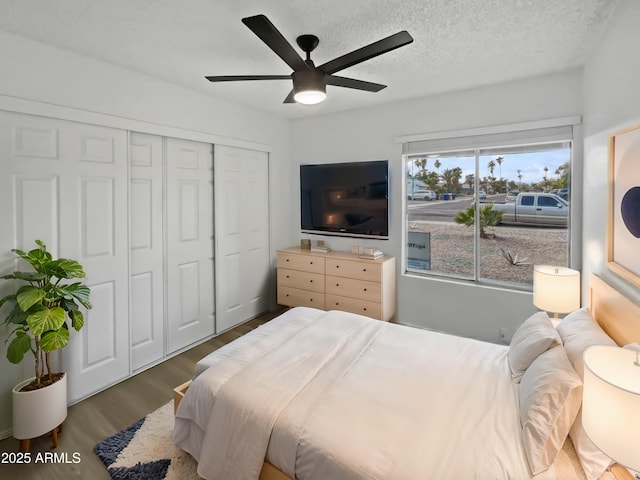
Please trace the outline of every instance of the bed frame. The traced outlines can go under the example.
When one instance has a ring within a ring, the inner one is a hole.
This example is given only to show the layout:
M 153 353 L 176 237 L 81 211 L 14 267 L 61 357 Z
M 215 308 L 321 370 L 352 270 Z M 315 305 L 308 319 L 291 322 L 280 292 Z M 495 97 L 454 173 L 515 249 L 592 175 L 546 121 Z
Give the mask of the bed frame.
M 595 319 L 603 329 L 620 347 L 630 343 L 640 343 L 640 306 L 632 301 L 623 294 L 608 284 L 595 274 L 591 274 L 589 288 L 589 309 Z
M 616 289 L 605 282 L 595 274 L 591 274 L 589 286 L 589 309 L 596 320 L 606 333 L 620 346 L 630 343 L 640 343 L 640 306 L 633 302 Z M 292 480 L 288 476 L 269 462 L 265 461 L 259 477 L 260 480 Z M 614 464 L 611 471 L 617 479 L 633 479 L 627 471 Z

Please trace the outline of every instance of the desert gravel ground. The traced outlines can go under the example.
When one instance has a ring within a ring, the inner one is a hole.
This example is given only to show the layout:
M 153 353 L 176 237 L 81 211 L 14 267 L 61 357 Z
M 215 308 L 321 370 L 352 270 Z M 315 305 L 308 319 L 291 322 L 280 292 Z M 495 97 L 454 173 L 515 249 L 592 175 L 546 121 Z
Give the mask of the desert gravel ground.
M 492 238 L 480 239 L 480 277 L 495 280 L 518 284 L 532 284 L 533 272 L 533 265 L 540 264 L 566 266 L 569 253 L 568 246 L 568 232 L 566 228 L 542 228 L 499 225 L 487 228 L 486 232 Z M 409 231 L 423 231 L 430 232 L 431 255 L 431 271 L 473 277 L 473 228 L 453 223 L 412 221 L 409 225 Z M 501 249 L 522 261 L 522 265 L 513 265 L 504 256 Z

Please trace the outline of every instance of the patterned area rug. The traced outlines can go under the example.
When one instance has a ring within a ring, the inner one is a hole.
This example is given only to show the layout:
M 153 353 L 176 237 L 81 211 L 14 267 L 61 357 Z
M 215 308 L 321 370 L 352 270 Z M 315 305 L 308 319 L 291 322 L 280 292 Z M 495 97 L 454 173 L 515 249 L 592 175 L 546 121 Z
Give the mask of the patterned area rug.
M 148 415 L 129 427 L 95 445 L 94 451 L 106 466 L 109 473 L 114 480 L 196 480 L 201 478 L 196 474 L 197 464 L 192 457 L 175 446 L 171 440 L 174 424 L 173 401 L 169 403 Z

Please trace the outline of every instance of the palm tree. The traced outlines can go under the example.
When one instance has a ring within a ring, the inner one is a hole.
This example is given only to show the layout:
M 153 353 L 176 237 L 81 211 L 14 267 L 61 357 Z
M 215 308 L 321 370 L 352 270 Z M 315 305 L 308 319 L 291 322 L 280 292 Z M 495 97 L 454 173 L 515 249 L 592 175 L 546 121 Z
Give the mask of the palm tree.
M 441 163 L 437 158 L 434 163 L 434 165 L 437 171 L 439 177 L 440 174 L 439 169 L 441 165 Z
M 459 184 L 462 174 L 462 169 L 459 167 L 455 167 L 451 169 L 445 169 L 442 174 L 442 178 L 448 191 L 452 192 L 456 192 L 458 188 Z
M 503 212 L 494 210 L 492 202 L 480 207 L 479 216 L 480 223 L 479 232 L 481 238 L 487 238 L 487 235 L 484 229 L 488 226 L 493 226 L 497 224 L 502 220 Z M 454 217 L 454 221 L 459 224 L 463 224 L 467 226 L 472 226 L 475 222 L 475 204 L 473 204 L 465 210 L 458 211 Z
M 498 164 L 499 168 L 499 179 L 502 180 L 501 169 L 501 165 L 504 159 L 502 156 L 498 156 L 495 161 Z
M 521 181 L 522 177 L 521 170 L 518 169 L 517 171 L 518 175 L 517 176 L 519 180 L 519 190 L 521 190 L 521 186 L 522 182 Z
M 493 175 L 495 167 L 495 162 L 492 160 L 488 162 L 488 167 L 490 174 L 488 179 L 487 180 L 486 191 L 489 192 L 489 181 L 494 179 Z
M 474 187 L 475 179 L 475 175 L 473 174 L 469 174 L 465 176 L 465 183 L 469 185 L 469 186 L 473 191 Z
M 548 184 L 547 173 L 549 169 L 546 165 L 543 169 L 545 173 L 544 174 L 544 190 L 546 191 L 548 188 Z

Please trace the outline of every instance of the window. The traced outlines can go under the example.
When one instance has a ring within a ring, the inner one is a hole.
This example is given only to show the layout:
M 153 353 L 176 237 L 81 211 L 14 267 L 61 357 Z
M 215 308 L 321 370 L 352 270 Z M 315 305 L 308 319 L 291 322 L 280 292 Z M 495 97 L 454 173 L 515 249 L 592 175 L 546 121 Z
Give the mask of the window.
M 570 226 L 570 203 L 560 195 L 570 198 L 571 162 L 571 127 L 529 132 L 499 136 L 505 145 L 486 146 L 496 138 L 476 137 L 406 143 L 404 159 L 407 193 L 405 201 L 407 244 L 405 249 L 406 269 L 409 273 L 450 277 L 520 289 L 531 289 L 534 264 L 569 266 Z M 411 195 L 418 190 L 432 190 L 435 195 L 434 201 Z M 464 146 L 464 150 L 443 150 L 442 146 L 453 146 L 457 143 Z M 478 143 L 478 148 L 469 148 L 471 140 Z M 533 143 L 525 142 L 535 136 Z

